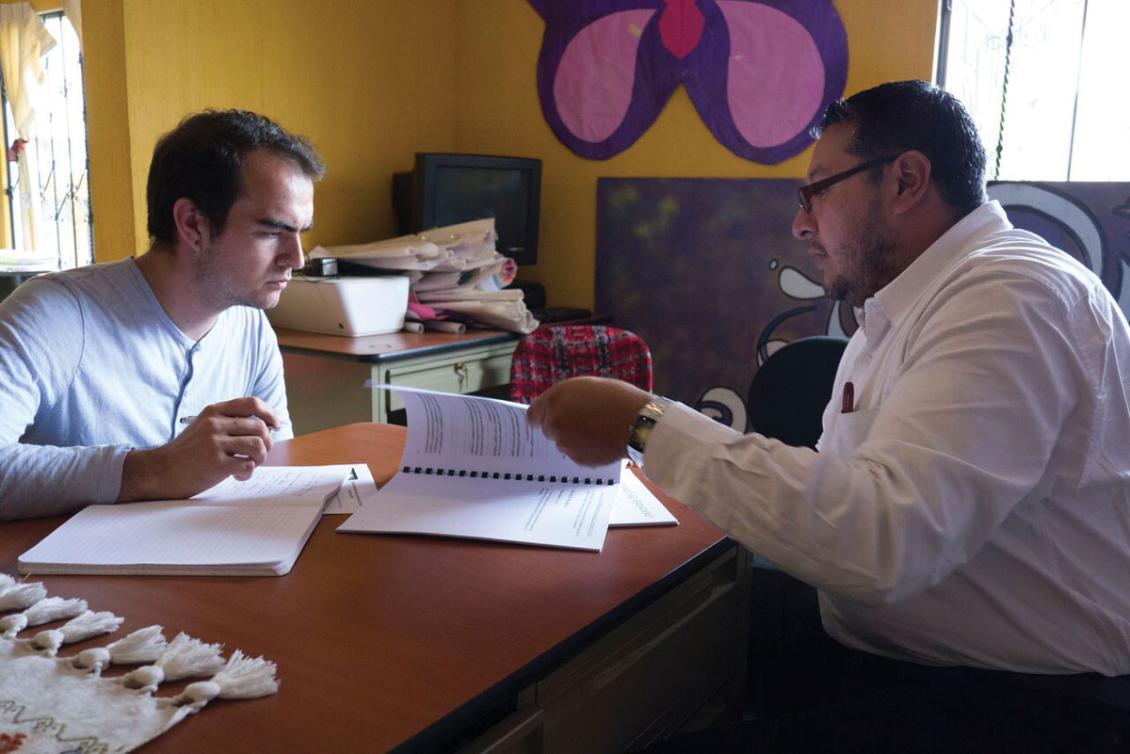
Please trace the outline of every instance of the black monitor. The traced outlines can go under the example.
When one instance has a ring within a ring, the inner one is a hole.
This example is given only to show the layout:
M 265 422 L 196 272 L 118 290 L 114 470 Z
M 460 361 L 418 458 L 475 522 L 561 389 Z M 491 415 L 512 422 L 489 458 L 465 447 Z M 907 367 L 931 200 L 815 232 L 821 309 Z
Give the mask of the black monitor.
M 522 266 L 536 264 L 537 253 L 541 163 L 539 159 L 451 153 L 416 153 L 414 172 L 394 174 L 393 201 L 400 233 L 405 234 L 494 216 L 498 237 L 498 250 Z

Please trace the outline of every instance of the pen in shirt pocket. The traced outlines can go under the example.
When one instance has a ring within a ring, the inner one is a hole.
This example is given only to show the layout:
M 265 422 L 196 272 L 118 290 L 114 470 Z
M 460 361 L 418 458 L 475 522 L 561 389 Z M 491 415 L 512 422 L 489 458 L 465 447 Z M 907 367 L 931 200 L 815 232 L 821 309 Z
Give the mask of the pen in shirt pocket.
M 843 387 L 841 413 L 846 414 L 853 413 L 855 409 L 854 392 L 854 385 L 852 381 L 846 381 Z
M 199 416 L 193 415 L 180 417 L 179 422 L 180 424 L 185 425 L 189 424 L 196 420 Z M 279 427 L 278 427 L 267 424 L 268 431 L 275 432 L 279 431 Z M 245 418 L 259 419 L 266 424 L 266 422 L 255 415 L 250 415 Z

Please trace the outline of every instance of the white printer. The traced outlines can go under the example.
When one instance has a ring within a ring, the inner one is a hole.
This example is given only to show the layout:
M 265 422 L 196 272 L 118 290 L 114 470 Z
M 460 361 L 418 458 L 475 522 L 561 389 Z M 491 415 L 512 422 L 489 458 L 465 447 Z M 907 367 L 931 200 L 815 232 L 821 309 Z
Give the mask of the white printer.
M 400 275 L 328 277 L 310 277 L 295 275 L 283 291 L 277 306 L 266 311 L 268 318 L 274 326 L 344 336 L 362 336 L 396 332 L 403 328 L 407 306 L 409 287 L 409 277 Z

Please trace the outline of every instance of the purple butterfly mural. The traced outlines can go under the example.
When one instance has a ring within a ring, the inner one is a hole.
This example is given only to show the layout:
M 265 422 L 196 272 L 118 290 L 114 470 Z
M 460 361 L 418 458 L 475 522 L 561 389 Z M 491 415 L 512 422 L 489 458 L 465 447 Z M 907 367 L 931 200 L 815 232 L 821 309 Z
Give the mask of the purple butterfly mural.
M 828 104 L 843 94 L 847 69 L 847 36 L 831 0 L 528 0 L 547 23 L 537 69 L 540 102 L 547 121 L 556 136 L 574 153 L 590 159 L 606 159 L 630 147 L 655 120 L 681 82 L 707 127 L 722 144 L 741 157 L 763 163 L 777 163 L 802 151 L 812 140 L 808 132 Z

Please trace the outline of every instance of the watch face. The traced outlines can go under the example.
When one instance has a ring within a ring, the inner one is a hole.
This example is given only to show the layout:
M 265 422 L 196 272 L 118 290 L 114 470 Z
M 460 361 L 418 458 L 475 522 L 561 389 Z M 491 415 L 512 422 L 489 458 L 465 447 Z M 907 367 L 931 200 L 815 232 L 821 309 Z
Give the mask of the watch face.
M 646 450 L 646 445 L 655 422 L 652 418 L 641 414 L 637 418 L 630 436 L 629 445 L 642 452 Z
M 665 403 L 661 398 L 651 401 L 642 408 L 637 416 L 629 438 L 629 456 L 633 462 L 642 465 L 643 456 L 652 431 L 657 421 L 663 414 Z M 632 453 L 633 449 L 640 456 L 638 461 Z

